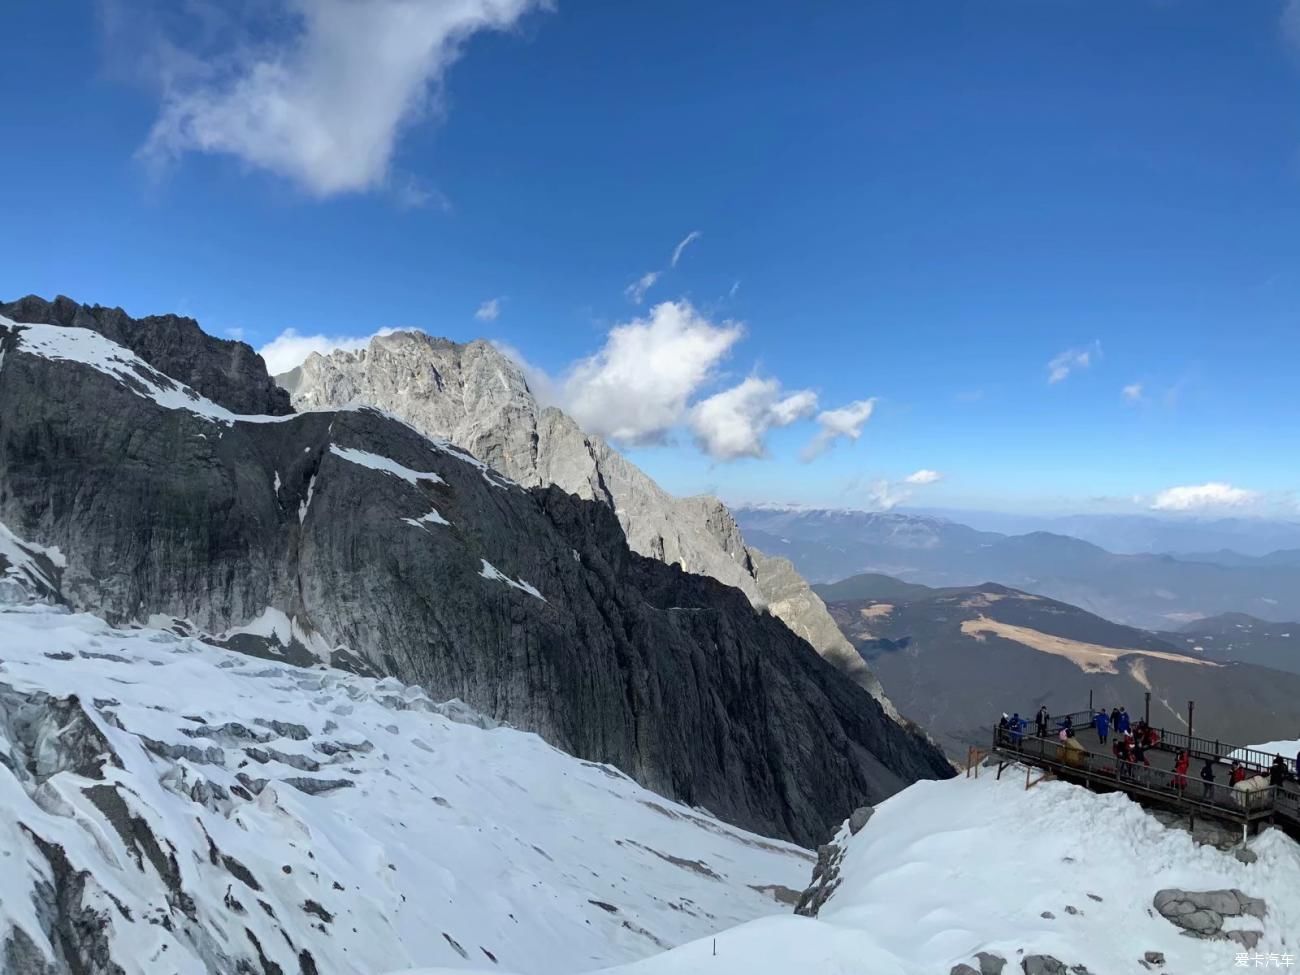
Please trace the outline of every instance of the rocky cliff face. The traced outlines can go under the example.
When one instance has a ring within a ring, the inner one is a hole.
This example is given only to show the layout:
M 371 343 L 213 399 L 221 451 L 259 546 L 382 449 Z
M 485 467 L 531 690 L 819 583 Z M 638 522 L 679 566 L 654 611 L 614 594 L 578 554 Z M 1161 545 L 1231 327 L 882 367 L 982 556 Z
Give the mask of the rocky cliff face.
M 118 622 L 167 617 L 245 651 L 396 676 L 526 729 L 581 757 L 614 764 L 647 786 L 757 830 L 811 844 L 857 805 L 876 801 L 919 777 L 950 774 L 940 752 L 898 724 L 776 619 L 757 611 L 734 589 L 630 552 L 609 505 L 584 500 L 552 487 L 525 489 L 446 442 L 435 443 L 401 422 L 370 409 L 243 417 L 198 395 L 99 332 L 0 320 L 0 518 L 31 559 L 44 551 L 62 599 Z
M 173 315 L 151 316 L 134 320 L 120 308 L 80 304 L 61 295 L 51 302 L 33 295 L 8 303 L 0 303 L 0 314 L 18 323 L 40 323 L 89 329 L 134 352 L 143 360 L 212 401 L 238 414 L 286 415 L 292 412 L 288 395 L 268 377 L 263 359 L 246 343 L 215 338 L 203 332 L 194 319 Z
M 395 414 L 425 434 L 449 440 L 525 486 L 554 485 L 581 498 L 601 502 L 613 510 L 633 551 L 717 580 L 742 591 L 755 606 L 764 606 L 893 711 L 866 664 L 838 629 L 821 600 L 786 560 L 766 557 L 747 546 L 730 511 L 718 499 L 707 497 L 674 498 L 600 438 L 585 433 L 562 410 L 540 407 L 518 366 L 486 341 L 461 344 L 415 332 L 400 332 L 374 338 L 366 350 L 311 356 L 301 367 L 279 378 L 300 410 L 317 410 L 365 403 Z

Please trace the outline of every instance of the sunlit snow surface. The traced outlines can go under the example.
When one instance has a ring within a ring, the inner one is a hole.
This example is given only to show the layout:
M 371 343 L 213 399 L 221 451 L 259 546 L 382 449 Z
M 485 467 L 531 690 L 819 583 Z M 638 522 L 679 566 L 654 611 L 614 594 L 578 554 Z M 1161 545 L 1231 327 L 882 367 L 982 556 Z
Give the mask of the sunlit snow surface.
M 157 630 L 114 630 L 92 616 L 60 614 L 42 607 L 0 607 L 0 686 L 78 697 L 125 767 L 104 767 L 155 835 L 173 844 L 184 890 L 194 899 L 202 935 L 233 956 L 248 953 L 251 931 L 268 957 L 288 973 L 299 972 L 299 950 L 309 949 L 320 972 L 378 973 L 418 965 L 530 973 L 583 971 L 633 960 L 760 916 L 790 910 L 760 887 L 803 888 L 810 872 L 810 855 L 796 847 L 754 836 L 650 793 L 612 769 L 578 761 L 529 734 L 503 728 L 489 730 L 464 704 L 434 705 L 423 692 L 397 683 L 267 663 Z M 167 914 L 166 887 L 145 857 L 142 867 L 81 790 L 92 783 L 64 770 L 32 793 L 0 762 L 0 945 L 16 922 L 41 944 L 30 894 L 46 863 L 22 827 L 64 847 L 74 869 L 91 871 L 87 900 L 107 914 L 114 957 L 131 974 L 211 971 L 186 933 L 148 922 Z M 257 798 L 200 803 L 191 798 L 197 781 L 235 787 L 237 772 L 270 781 Z M 208 836 L 221 853 L 242 863 L 262 889 L 254 890 L 212 860 Z M 314 779 L 353 783 L 312 796 L 287 782 Z M 195 747 L 190 757 L 161 758 L 143 742 Z M 218 730 L 236 721 L 263 740 L 254 742 Z M 10 749 L 0 722 L 0 749 Z M 105 891 L 132 916 L 127 921 Z
M 1250 840 L 1259 862 L 1247 865 L 1212 847 L 1194 845 L 1188 832 L 1168 829 L 1120 794 L 1101 796 L 1061 782 L 1043 782 L 1026 792 L 1024 773 L 1005 775 L 999 783 L 988 769 L 979 778 L 919 783 L 883 803 L 856 838 L 843 829 L 835 842 L 848 844 L 840 886 L 815 919 L 790 916 L 764 918 L 651 958 L 610 969 L 611 975 L 946 975 L 959 962 L 978 967 L 974 953 L 987 950 L 1009 959 L 1003 975 L 1019 975 L 1024 954 L 1048 954 L 1096 975 L 1147 975 L 1140 963 L 1146 951 L 1162 951 L 1167 961 L 1159 970 L 1179 975 L 1218 975 L 1238 971 L 1236 943 L 1191 940 L 1151 910 L 1154 892 L 1167 886 L 1195 890 L 1238 888 L 1267 900 L 1266 919 L 1228 920 L 1224 927 L 1263 928 L 1260 953 L 1300 954 L 1300 847 L 1274 829 Z

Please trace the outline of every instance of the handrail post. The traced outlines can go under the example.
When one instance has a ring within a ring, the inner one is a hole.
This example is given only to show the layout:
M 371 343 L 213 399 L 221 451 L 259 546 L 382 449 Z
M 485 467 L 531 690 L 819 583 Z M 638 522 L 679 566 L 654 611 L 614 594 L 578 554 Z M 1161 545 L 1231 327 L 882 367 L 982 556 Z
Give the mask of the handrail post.
M 1150 706 L 1151 692 L 1146 690 L 1145 695 L 1145 701 L 1144 722 L 1150 727 Z
M 1194 700 L 1189 700 L 1188 719 L 1188 730 L 1187 734 L 1189 740 L 1188 745 L 1190 750 L 1191 744 L 1191 739 L 1193 735 Z

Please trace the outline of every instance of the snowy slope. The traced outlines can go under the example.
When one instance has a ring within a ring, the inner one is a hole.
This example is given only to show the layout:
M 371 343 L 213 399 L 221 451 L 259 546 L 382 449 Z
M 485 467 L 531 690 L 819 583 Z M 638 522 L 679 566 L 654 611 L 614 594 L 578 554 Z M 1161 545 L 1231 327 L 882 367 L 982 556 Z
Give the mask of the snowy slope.
M 495 727 L 457 702 L 436 706 L 417 688 L 325 670 L 306 670 L 249 658 L 158 629 L 116 630 L 88 615 L 62 614 L 43 605 L 0 606 L 0 970 L 23 971 L 40 971 L 30 955 L 51 956 L 48 936 L 84 924 L 89 907 L 108 923 L 101 943 L 78 927 L 83 952 L 105 951 L 128 972 L 173 973 L 272 971 L 259 955 L 287 973 L 375 973 L 419 964 L 533 973 L 582 971 L 632 960 L 765 914 L 791 910 L 768 891 L 805 886 L 811 857 L 800 848 L 754 836 L 654 795 L 609 767 L 579 761 L 522 732 Z M 20 941 L 28 960 L 11 957 Z
M 841 975 L 945 975 L 959 962 L 979 967 L 973 956 L 983 950 L 1008 959 L 1004 975 L 1020 975 L 1022 957 L 1049 954 L 1069 966 L 1082 965 L 1093 975 L 1147 975 L 1140 963 L 1148 950 L 1162 952 L 1167 962 L 1156 970 L 1183 975 L 1232 971 L 1242 947 L 1227 941 L 1202 941 L 1182 936 L 1171 923 L 1151 910 L 1154 893 L 1163 888 L 1194 890 L 1238 888 L 1268 903 L 1264 921 L 1232 919 L 1224 927 L 1259 928 L 1265 935 L 1255 951 L 1296 955 L 1300 934 L 1300 847 L 1275 829 L 1250 839 L 1259 861 L 1249 865 L 1212 847 L 1195 845 L 1187 831 L 1168 829 L 1120 794 L 1101 796 L 1062 782 L 1045 782 L 1026 792 L 1022 775 L 919 783 L 881 804 L 857 837 L 844 828 L 834 842 L 847 846 L 839 886 L 815 919 L 792 916 L 764 918 L 649 959 L 610 969 L 608 975 L 784 975 L 801 972 Z

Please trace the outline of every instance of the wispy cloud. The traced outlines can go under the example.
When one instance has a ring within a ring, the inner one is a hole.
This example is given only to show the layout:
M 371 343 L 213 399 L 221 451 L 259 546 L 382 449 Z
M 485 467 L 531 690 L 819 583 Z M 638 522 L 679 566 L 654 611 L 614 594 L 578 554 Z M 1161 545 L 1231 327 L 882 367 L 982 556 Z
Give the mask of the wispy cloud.
M 904 478 L 904 483 L 912 485 L 921 486 L 934 484 L 941 480 L 943 476 L 940 472 L 930 469 L 920 469 Z
M 811 441 L 803 449 L 801 456 L 805 462 L 811 461 L 833 447 L 836 442 L 842 439 L 856 441 L 860 437 L 863 427 L 871 417 L 874 411 L 876 400 L 872 398 L 852 402 L 843 407 L 821 412 L 816 418 L 820 429 Z
M 692 231 L 676 245 L 673 251 L 670 263 L 670 268 L 676 268 L 686 248 L 693 242 L 699 239 L 702 234 L 698 231 Z
M 1222 482 L 1208 482 L 1204 484 L 1171 487 L 1156 494 L 1151 503 L 1151 508 L 1164 511 L 1190 511 L 1220 508 L 1238 508 L 1256 502 L 1261 497 L 1258 492 L 1238 487 Z
M 1286 0 L 1280 18 L 1280 27 L 1284 40 L 1296 50 L 1300 52 L 1300 0 Z
M 482 31 L 511 29 L 528 11 L 549 6 L 541 0 L 459 0 L 455 3 L 402 0 L 269 0 L 263 5 L 241 5 L 234 8 L 283 28 L 270 43 L 249 24 L 234 24 L 222 34 L 223 46 L 216 50 L 186 51 L 173 41 L 157 81 L 163 91 L 162 109 L 141 152 L 156 163 L 194 152 L 233 156 L 249 166 L 285 176 L 318 197 L 387 188 L 412 205 L 425 205 L 433 199 L 429 192 L 392 180 L 391 164 L 401 132 L 417 121 L 436 113 L 447 71 L 460 55 L 468 38 Z
M 504 299 L 500 297 L 494 297 L 483 302 L 475 311 L 474 316 L 478 321 L 485 322 L 494 322 L 499 318 L 501 311 L 501 306 Z
M 660 270 L 653 270 L 646 272 L 624 289 L 625 295 L 635 304 L 642 304 L 648 292 L 666 272 L 677 267 L 687 247 L 702 236 L 701 231 L 691 231 L 674 247 L 667 267 Z
M 644 274 L 625 289 L 625 295 L 635 304 L 642 304 L 646 295 L 659 279 L 661 272 L 651 271 Z
M 1063 381 L 1075 372 L 1089 368 L 1101 355 L 1100 342 L 1095 342 L 1088 346 L 1065 350 L 1050 360 L 1046 367 L 1048 374 L 1048 384 L 1055 384 Z
M 1121 395 L 1126 402 L 1131 404 L 1135 404 L 1143 401 L 1144 397 L 1144 385 L 1140 382 L 1136 382 L 1124 386 L 1121 391 Z

